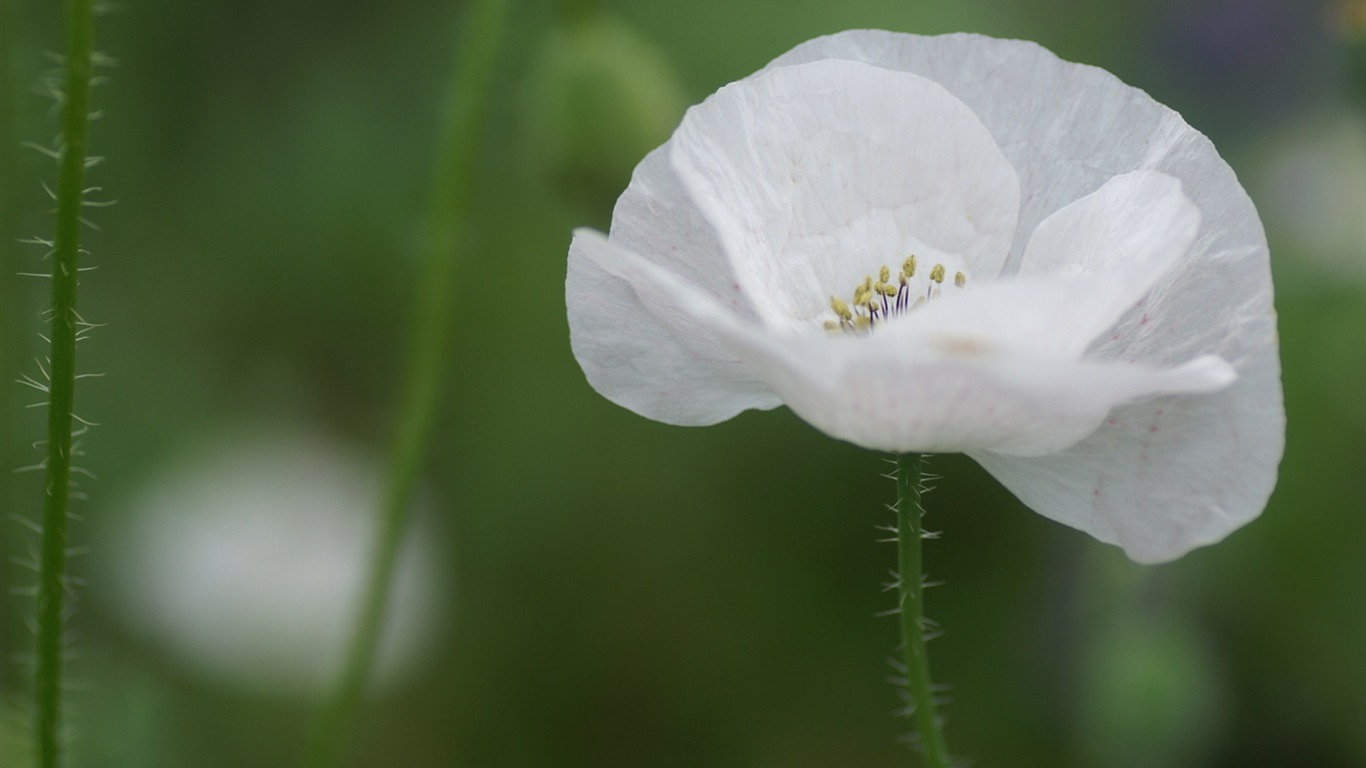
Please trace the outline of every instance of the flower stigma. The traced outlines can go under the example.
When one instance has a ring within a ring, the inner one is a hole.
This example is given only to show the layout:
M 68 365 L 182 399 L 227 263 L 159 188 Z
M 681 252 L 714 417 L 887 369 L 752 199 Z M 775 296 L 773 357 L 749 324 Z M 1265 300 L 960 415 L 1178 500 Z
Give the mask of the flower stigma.
M 926 278 L 924 292 L 913 286 L 917 271 L 917 257 L 913 254 L 905 259 L 896 280 L 892 281 L 890 268 L 884 264 L 880 269 L 876 281 L 870 274 L 854 288 L 851 302 L 832 295 L 829 306 L 836 319 L 824 321 L 824 327 L 828 332 L 869 333 L 877 324 L 912 311 L 941 294 L 947 273 L 945 266 L 941 263 L 934 264 Z M 968 278 L 963 271 L 953 274 L 953 288 L 964 289 Z

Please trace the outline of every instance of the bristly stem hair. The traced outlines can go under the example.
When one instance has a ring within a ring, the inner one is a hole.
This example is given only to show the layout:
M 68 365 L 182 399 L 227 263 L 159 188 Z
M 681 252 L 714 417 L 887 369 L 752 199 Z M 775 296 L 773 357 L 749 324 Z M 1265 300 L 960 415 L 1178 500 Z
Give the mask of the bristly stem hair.
M 57 768 L 61 763 L 62 740 L 61 736 L 63 631 L 68 605 L 68 580 L 66 575 L 67 531 L 72 473 L 76 343 L 83 327 L 76 310 L 80 247 L 91 108 L 94 19 L 93 0 L 65 0 L 66 43 L 64 93 L 56 202 L 56 221 L 51 256 L 51 306 L 49 336 L 47 455 L 38 584 L 34 737 L 38 768 Z
M 897 518 L 898 576 L 897 580 L 898 612 L 903 638 L 903 659 L 909 708 L 915 722 L 917 740 L 927 768 L 948 768 L 951 764 L 930 678 L 923 602 L 925 587 L 921 549 L 925 534 L 922 525 L 923 510 L 920 497 L 924 491 L 923 458 L 920 454 L 901 454 L 896 457 Z
M 375 658 L 400 545 L 406 526 L 414 488 L 426 450 L 446 374 L 446 355 L 454 324 L 453 314 L 462 243 L 466 238 L 473 192 L 473 176 L 484 127 L 489 93 L 509 0 L 473 0 L 465 6 L 461 41 L 447 96 L 441 145 L 429 205 L 419 293 L 414 302 L 402 410 L 392 446 L 379 528 L 363 599 L 339 679 L 323 705 L 310 738 L 305 762 L 311 768 L 330 768 L 342 760 Z

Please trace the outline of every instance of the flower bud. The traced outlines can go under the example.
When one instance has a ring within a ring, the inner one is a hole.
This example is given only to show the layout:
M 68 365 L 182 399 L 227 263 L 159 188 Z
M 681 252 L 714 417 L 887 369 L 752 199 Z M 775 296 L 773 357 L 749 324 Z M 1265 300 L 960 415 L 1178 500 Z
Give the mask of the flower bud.
M 660 51 L 621 19 L 595 12 L 584 18 L 572 20 L 550 32 L 529 74 L 524 102 L 526 155 L 538 173 L 548 176 L 558 193 L 578 202 L 606 207 L 625 186 L 635 165 L 652 149 L 667 140 L 688 103 L 672 69 Z

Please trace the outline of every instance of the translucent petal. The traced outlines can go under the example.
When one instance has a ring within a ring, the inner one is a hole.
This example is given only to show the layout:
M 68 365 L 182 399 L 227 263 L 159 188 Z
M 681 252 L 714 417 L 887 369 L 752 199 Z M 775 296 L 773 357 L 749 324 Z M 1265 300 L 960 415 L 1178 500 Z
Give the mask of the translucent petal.
M 681 184 L 669 163 L 670 144 L 666 143 L 649 154 L 635 169 L 630 183 L 614 207 L 609 238 L 614 243 L 668 269 L 716 296 L 742 316 L 756 317 L 752 306 L 732 277 L 732 271 L 713 227 L 702 215 Z
M 1114 176 L 1138 169 L 1158 170 L 1181 179 L 1189 195 L 1208 219 L 1216 209 L 1251 207 L 1246 195 L 1208 140 L 1182 120 L 1180 115 L 1100 68 L 1064 61 L 1033 42 L 990 38 L 970 33 L 929 37 L 876 30 L 855 30 L 813 39 L 776 58 L 764 71 L 829 59 L 854 61 L 925 77 L 946 88 L 973 111 L 991 133 L 1017 173 L 1023 193 L 1010 267 L 1017 265 L 1032 232 L 1043 219 L 1061 207 L 1093 191 Z M 1243 231 L 1241 239 L 1248 243 L 1258 239 Z
M 1017 177 L 978 118 L 947 91 L 926 79 L 849 62 L 831 61 L 779 69 L 727 86 L 690 111 L 670 142 L 671 164 L 692 199 L 714 227 L 731 264 L 731 271 L 767 326 L 777 329 L 808 328 L 828 311 L 830 296 L 849 294 L 854 285 L 883 265 L 899 265 L 911 252 L 989 281 L 999 271 L 1009 248 L 1019 204 Z
M 826 345 L 843 344 L 843 350 L 817 350 L 810 337 L 790 337 L 750 348 L 747 355 L 794 412 L 824 432 L 867 448 L 898 452 L 958 452 L 987 447 L 1002 455 L 1043 455 L 1061 450 L 1092 434 L 1115 404 L 1160 393 L 1216 391 L 1233 379 L 1231 368 L 1216 358 L 1203 358 L 1173 369 L 1153 369 L 1131 365 L 1043 359 L 948 346 L 917 348 L 914 353 L 880 354 L 888 345 L 845 339 L 824 340 Z
M 663 313 L 659 306 L 648 310 L 624 282 L 607 274 L 582 254 L 586 246 L 579 233 L 571 246 L 566 284 L 566 300 L 572 348 L 591 385 L 607 398 L 648 418 L 679 425 L 704 425 L 726 420 L 742 410 L 774 408 L 779 404 L 753 374 L 699 335 L 685 315 Z M 669 163 L 667 142 L 642 160 L 613 210 L 610 241 L 671 271 L 713 295 L 741 317 L 757 317 L 748 299 L 742 294 L 714 232 L 683 189 Z
M 1039 224 L 1031 237 L 1015 280 L 1048 279 L 1061 282 L 1076 275 L 1083 290 L 1074 290 L 1051 306 L 1032 307 L 1034 317 L 1047 321 L 1060 312 L 1066 314 L 1065 322 L 1054 322 L 1046 329 L 1048 345 L 1063 354 L 1080 355 L 1093 340 L 1110 328 L 1150 290 L 1189 250 L 1199 231 L 1201 216 L 1194 203 L 1182 193 L 1179 179 L 1152 171 L 1137 171 L 1111 178 L 1100 189 L 1058 210 Z M 1015 330 L 1031 327 L 1031 318 L 1020 315 L 1003 324 Z
M 769 409 L 782 404 L 754 371 L 719 346 L 707 328 L 668 297 L 644 292 L 649 287 L 636 287 L 600 267 L 594 254 L 618 250 L 601 234 L 588 230 L 577 230 L 571 243 L 566 284 L 566 300 L 572 349 L 590 384 L 606 398 L 647 418 L 678 425 L 705 425 L 725 420 L 746 409 Z M 655 263 L 633 252 L 635 258 L 649 264 Z M 690 282 L 699 293 L 707 290 Z M 706 293 L 720 304 L 724 299 Z
M 1101 428 L 1076 445 L 1052 455 L 1024 458 L 985 451 L 967 452 L 1032 509 L 1049 518 L 1087 532 L 1100 540 L 1121 546 L 1131 558 L 1140 562 L 1162 562 L 1176 559 L 1195 547 L 1216 543 L 1257 515 L 1265 504 L 1267 477 L 1275 478 L 1279 450 L 1283 437 L 1283 414 L 1280 401 L 1230 396 L 1230 390 L 1268 385 L 1264 382 L 1247 383 L 1245 377 L 1217 395 L 1162 397 L 1114 409 Z
M 1168 370 L 1037 357 L 1009 349 L 963 346 L 908 322 L 892 324 L 867 337 L 775 333 L 735 315 L 703 291 L 657 265 L 614 246 L 595 233 L 581 232 L 582 253 L 606 272 L 629 283 L 642 304 L 688 315 L 704 330 L 702 334 L 755 371 L 794 412 L 827 433 L 869 448 L 896 451 L 954 451 L 987 447 L 1003 453 L 1039 454 L 1060 450 L 1091 433 L 1115 404 L 1165 392 L 1204 392 L 1226 386 L 1234 376 L 1227 365 L 1211 357 Z

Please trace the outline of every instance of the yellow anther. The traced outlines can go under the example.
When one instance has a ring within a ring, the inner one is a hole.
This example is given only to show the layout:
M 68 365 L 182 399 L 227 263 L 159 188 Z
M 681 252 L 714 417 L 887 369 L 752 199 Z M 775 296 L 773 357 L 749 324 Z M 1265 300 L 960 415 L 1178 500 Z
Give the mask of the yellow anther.
M 830 305 L 833 312 L 842 320 L 847 321 L 852 319 L 853 315 L 848 305 L 842 300 L 837 297 L 831 297 Z
M 879 323 L 893 319 L 908 311 L 913 311 L 939 294 L 939 287 L 946 280 L 948 273 L 944 263 L 934 263 L 928 275 L 929 287 L 917 298 L 903 292 L 917 272 L 917 255 L 911 254 L 905 260 L 895 282 L 891 278 L 891 268 L 883 264 L 875 275 L 867 275 L 853 287 L 851 298 L 847 300 L 831 295 L 829 306 L 836 319 L 823 321 L 824 330 L 831 332 L 860 333 L 871 332 Z M 953 273 L 953 284 L 959 288 L 965 287 L 967 275 L 960 271 Z

